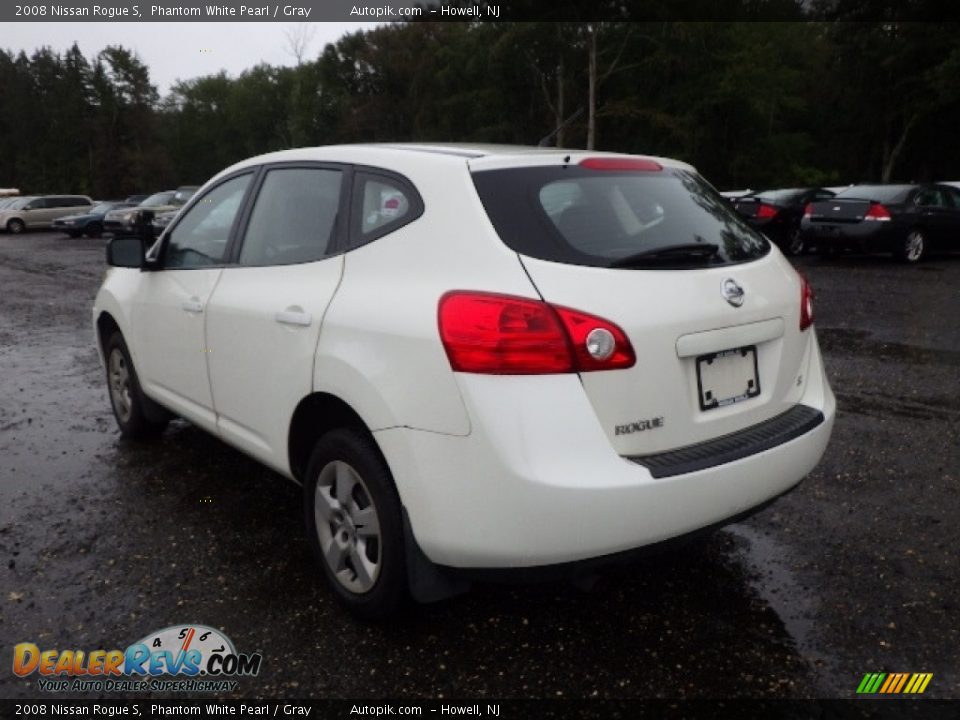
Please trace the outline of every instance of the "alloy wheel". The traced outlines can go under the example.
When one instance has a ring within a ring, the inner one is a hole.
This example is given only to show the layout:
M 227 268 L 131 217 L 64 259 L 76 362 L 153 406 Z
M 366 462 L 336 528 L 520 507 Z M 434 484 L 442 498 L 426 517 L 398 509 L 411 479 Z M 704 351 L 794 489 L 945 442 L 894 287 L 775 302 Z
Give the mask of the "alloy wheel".
M 125 423 L 129 421 L 132 413 L 132 402 L 129 370 L 125 356 L 119 348 L 114 348 L 110 354 L 109 365 L 109 387 L 110 397 L 115 411 L 120 421 Z
M 905 252 L 906 259 L 910 262 L 916 262 L 922 257 L 925 247 L 925 240 L 921 231 L 914 230 L 907 236 Z
M 369 592 L 376 584 L 382 565 L 382 547 L 379 517 L 370 492 L 362 477 L 348 464 L 342 461 L 331 461 L 320 471 L 314 494 L 314 510 L 317 533 L 324 560 L 328 568 L 341 586 L 352 593 L 361 594 Z

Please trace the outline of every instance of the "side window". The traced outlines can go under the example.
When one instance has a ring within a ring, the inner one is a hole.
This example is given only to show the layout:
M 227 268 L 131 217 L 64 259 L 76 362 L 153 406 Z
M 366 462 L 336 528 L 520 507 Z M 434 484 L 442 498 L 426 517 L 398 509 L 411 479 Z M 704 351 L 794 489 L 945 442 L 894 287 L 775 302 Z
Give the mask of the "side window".
M 417 219 L 423 213 L 423 204 L 415 189 L 405 181 L 385 175 L 363 172 L 355 174 L 353 201 L 355 206 L 353 226 L 351 233 L 351 247 L 358 247 L 385 235 Z
M 319 260 L 330 253 L 334 241 L 341 194 L 342 172 L 338 170 L 315 168 L 276 168 L 268 171 L 260 188 L 246 231 L 239 258 L 240 265 L 253 266 L 295 264 Z
M 960 209 L 960 190 L 952 187 L 943 188 L 943 192 L 947 195 L 947 206 Z
M 944 207 L 945 203 L 941 193 L 937 188 L 924 188 L 919 191 L 916 197 L 915 203 L 919 206 L 934 207 Z
M 209 192 L 187 212 L 168 237 L 164 253 L 164 267 L 180 269 L 203 267 L 222 263 L 232 227 L 252 175 L 245 174 L 222 183 Z

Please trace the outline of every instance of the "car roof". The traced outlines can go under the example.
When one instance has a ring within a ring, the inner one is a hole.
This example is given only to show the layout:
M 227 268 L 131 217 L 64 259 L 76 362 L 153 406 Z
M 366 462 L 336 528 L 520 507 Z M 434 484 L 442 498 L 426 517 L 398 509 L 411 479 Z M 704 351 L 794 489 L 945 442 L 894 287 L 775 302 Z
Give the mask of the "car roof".
M 399 171 L 416 158 L 434 163 L 468 164 L 471 169 L 494 169 L 502 167 L 551 164 L 561 157 L 569 163 L 575 163 L 586 157 L 598 156 L 643 158 L 655 161 L 665 166 L 694 169 L 686 163 L 663 157 L 575 149 L 512 145 L 459 143 L 363 143 L 299 148 L 274 152 L 250 158 L 225 169 L 217 177 L 249 167 L 272 162 L 320 161 L 366 164 L 384 163 Z

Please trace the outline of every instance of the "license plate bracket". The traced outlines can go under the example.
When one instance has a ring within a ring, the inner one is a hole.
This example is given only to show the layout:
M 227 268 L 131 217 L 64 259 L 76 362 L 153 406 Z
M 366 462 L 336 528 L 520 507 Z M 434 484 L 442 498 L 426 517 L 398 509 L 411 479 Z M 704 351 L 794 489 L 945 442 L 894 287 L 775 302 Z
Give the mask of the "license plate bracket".
M 703 355 L 696 358 L 696 369 L 700 410 L 705 411 L 727 406 L 758 396 L 761 391 L 760 386 L 756 347 L 751 345 Z

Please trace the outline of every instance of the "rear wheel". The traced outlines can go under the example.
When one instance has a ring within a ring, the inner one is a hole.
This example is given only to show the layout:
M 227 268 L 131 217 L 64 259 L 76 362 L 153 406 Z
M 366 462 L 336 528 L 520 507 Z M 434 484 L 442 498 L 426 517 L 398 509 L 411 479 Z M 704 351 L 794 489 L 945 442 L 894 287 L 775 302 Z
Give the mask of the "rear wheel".
M 786 254 L 793 256 L 803 254 L 805 247 L 805 243 L 800 228 L 795 228 L 789 231 L 788 230 L 785 246 Z
M 306 527 L 311 548 L 339 602 L 355 615 L 365 619 L 384 619 L 398 612 L 406 599 L 407 587 L 400 501 L 387 465 L 371 437 L 352 429 L 338 429 L 325 434 L 316 444 L 307 467 L 304 488 L 304 504 Z
M 143 393 L 127 347 L 121 333 L 117 330 L 109 338 L 104 348 L 106 361 L 108 390 L 115 417 L 122 435 L 129 438 L 142 438 L 161 433 L 168 423 L 165 412 L 146 397 Z M 152 419 L 156 417 L 162 417 L 165 419 Z
M 903 262 L 910 263 L 917 263 L 925 256 L 927 249 L 927 239 L 925 233 L 919 229 L 914 229 L 909 232 L 895 252 L 896 257 Z
M 19 234 L 23 232 L 25 228 L 25 224 L 22 220 L 14 218 L 8 221 L 6 228 L 10 233 L 15 234 Z

